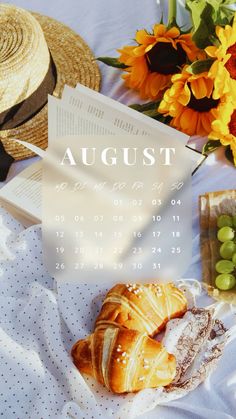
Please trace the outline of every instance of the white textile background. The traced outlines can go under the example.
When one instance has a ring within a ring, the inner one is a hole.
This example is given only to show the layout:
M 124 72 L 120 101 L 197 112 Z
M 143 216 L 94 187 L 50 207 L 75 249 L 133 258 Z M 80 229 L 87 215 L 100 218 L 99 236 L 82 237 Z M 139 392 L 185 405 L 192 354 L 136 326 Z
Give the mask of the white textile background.
M 79 311 L 88 311 L 87 302 L 83 294 L 90 290 L 68 285 L 58 289 L 58 297 L 55 292 L 53 282 L 42 265 L 41 242 L 41 232 L 39 227 L 32 227 L 26 231 L 8 214 L 1 210 L 0 217 L 0 346 L 0 417 L 6 418 L 35 419 L 84 417 L 89 418 L 110 417 L 111 413 L 108 407 L 104 414 L 104 407 L 108 403 L 98 394 L 98 407 L 86 390 L 79 375 L 71 362 L 68 352 L 73 342 L 81 336 L 80 321 L 89 329 L 95 316 L 98 305 L 96 290 L 91 291 L 90 317 L 85 320 Z M 155 0 L 66 0 L 30 0 L 16 0 L 7 2 L 49 15 L 69 25 L 87 41 L 96 56 L 107 55 L 116 56 L 116 48 L 128 43 L 133 38 L 136 29 L 149 28 L 161 17 Z M 182 419 L 196 419 L 200 418 L 215 419 L 236 418 L 236 342 L 232 341 L 228 346 L 217 370 L 195 391 L 182 399 L 157 408 L 141 418 Z M 223 158 L 222 149 L 210 156 L 193 177 L 193 259 L 186 276 L 201 279 L 199 248 L 198 199 L 199 194 L 215 190 L 236 188 L 235 169 Z M 119 71 L 101 65 L 102 81 L 102 93 L 126 104 L 134 103 L 138 100 L 134 93 L 125 89 L 119 76 Z M 8 180 L 34 160 L 13 164 Z
M 0 209 L 0 231 L 1 235 L 0 256 L 1 265 L 0 276 L 0 347 L 1 373 L 0 388 L 0 416 L 4 418 L 31 419 L 45 419 L 50 418 L 67 419 L 76 418 L 97 419 L 101 418 L 132 419 L 149 408 L 149 403 L 153 403 L 159 390 L 146 390 L 135 395 L 119 396 L 111 395 L 100 385 L 95 382 L 92 383 L 92 394 L 89 390 L 86 383 L 75 368 L 69 355 L 72 344 L 79 338 L 85 337 L 91 331 L 106 289 L 106 284 L 96 286 L 73 284 L 61 284 L 57 289 L 42 263 L 42 251 L 41 226 L 35 226 L 26 230 L 7 213 Z M 235 358 L 236 333 L 234 333 L 215 372 L 208 377 L 206 381 L 191 393 L 183 398 L 158 407 L 139 417 L 146 418 L 181 419 L 185 418 L 224 419 L 234 418 L 236 389 Z M 218 315 L 228 328 L 235 324 L 235 311 L 231 313 L 229 306 L 223 305 Z M 209 305 L 209 298 L 203 294 L 198 300 L 198 306 Z

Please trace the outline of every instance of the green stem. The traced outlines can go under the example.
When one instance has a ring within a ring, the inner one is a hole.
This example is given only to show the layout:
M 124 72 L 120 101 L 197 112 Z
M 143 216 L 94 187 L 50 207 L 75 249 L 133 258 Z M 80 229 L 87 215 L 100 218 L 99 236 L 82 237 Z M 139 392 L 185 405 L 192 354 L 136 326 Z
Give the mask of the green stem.
M 168 27 L 174 26 L 176 23 L 176 15 L 177 9 L 176 0 L 168 0 Z

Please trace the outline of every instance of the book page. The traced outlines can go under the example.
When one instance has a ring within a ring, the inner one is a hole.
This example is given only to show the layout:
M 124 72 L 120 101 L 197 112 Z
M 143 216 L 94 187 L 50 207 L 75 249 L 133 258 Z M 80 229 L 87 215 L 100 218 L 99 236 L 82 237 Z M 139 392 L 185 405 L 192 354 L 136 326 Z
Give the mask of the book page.
M 116 134 L 117 130 L 110 126 L 109 121 L 104 121 L 98 120 L 94 117 L 84 112 L 79 111 L 75 108 L 71 108 L 71 106 L 64 103 L 64 100 L 59 100 L 52 96 L 49 96 L 48 107 L 48 131 L 49 145 L 52 139 L 57 139 L 66 135 L 108 135 L 112 135 Z
M 107 126 L 111 127 L 116 131 L 123 134 L 142 135 L 154 135 L 158 132 L 165 134 L 174 136 L 184 144 L 186 144 L 188 140 L 188 136 L 164 124 L 150 118 L 112 99 L 105 96 L 82 85 L 78 84 L 75 89 L 68 86 L 65 86 L 62 97 L 63 103 L 73 109 L 78 111 L 81 115 L 86 114 L 86 116 L 98 121 L 102 122 Z
M 15 177 L 2 188 L 0 190 L 0 201 L 6 209 L 13 207 L 13 212 L 18 213 L 25 214 L 26 218 L 28 218 L 35 222 L 40 222 L 41 218 L 41 197 L 42 175 L 42 161 L 38 161 L 24 170 L 17 176 Z
M 186 145 L 189 138 L 188 136 L 168 126 L 142 114 L 116 101 L 90 89 L 82 85 L 78 84 L 75 89 L 68 86 L 65 86 L 62 98 L 65 111 L 69 113 L 69 110 L 76 110 L 80 116 L 81 120 L 86 119 L 88 128 L 91 127 L 91 122 L 97 127 L 106 126 L 108 130 L 108 136 L 111 132 L 115 134 L 127 134 L 148 136 L 153 135 L 157 135 L 158 132 L 168 135 L 174 136 L 177 140 Z M 200 164 L 205 160 L 205 156 L 189 147 L 187 147 L 189 156 L 192 162 L 192 172 L 195 172 Z M 96 134 L 99 135 L 100 133 L 95 127 L 94 129 Z M 82 135 L 91 133 L 84 130 Z M 68 120 L 73 117 L 67 117 Z

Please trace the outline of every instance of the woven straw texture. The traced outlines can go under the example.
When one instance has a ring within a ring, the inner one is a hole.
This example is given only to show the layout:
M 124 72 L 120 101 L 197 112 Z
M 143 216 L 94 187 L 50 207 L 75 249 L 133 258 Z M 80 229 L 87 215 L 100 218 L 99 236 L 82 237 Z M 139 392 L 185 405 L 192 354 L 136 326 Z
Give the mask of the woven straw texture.
M 36 13 L 32 13 L 42 27 L 45 38 L 57 70 L 57 81 L 53 95 L 60 98 L 65 84 L 74 87 L 79 83 L 98 91 L 100 84 L 100 73 L 96 62 L 91 51 L 83 39 L 68 27 L 53 19 Z M 14 139 L 20 139 L 38 146 L 43 149 L 47 148 L 48 140 L 47 115 L 47 105 L 31 119 L 18 127 L 13 129 L 0 131 L 0 138 L 7 152 L 17 160 L 20 160 L 34 155 L 31 151 L 11 140 Z M 12 46 L 12 55 L 18 57 L 17 50 L 17 45 Z M 1 50 L 5 48 L 4 43 L 0 47 Z M 40 55 L 37 62 L 40 67 Z M 13 40 L 12 34 L 8 36 Z M 2 51 L 0 51 L 0 56 L 2 56 Z
M 1 29 L 0 34 L 0 72 L 1 76 L 0 83 L 0 113 L 6 110 L 28 98 L 39 86 L 47 73 L 50 60 L 48 48 L 40 25 L 30 13 L 26 13 L 23 9 L 16 8 L 8 5 L 2 4 L 0 7 L 0 25 Z

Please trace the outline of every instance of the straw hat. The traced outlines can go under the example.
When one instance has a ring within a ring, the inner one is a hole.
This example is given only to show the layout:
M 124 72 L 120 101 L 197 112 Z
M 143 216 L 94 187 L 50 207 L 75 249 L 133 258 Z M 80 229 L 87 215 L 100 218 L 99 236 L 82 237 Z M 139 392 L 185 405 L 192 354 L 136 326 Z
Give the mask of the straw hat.
M 80 36 L 66 26 L 51 18 L 34 13 L 6 4 L 0 4 L 0 135 L 0 139 L 7 153 L 17 160 L 32 156 L 32 152 L 10 140 L 16 138 L 35 144 L 43 149 L 47 148 L 47 97 L 48 93 L 52 94 L 57 97 L 61 96 L 65 84 L 75 87 L 78 82 L 95 90 L 99 90 L 100 78 L 99 69 L 89 48 Z

